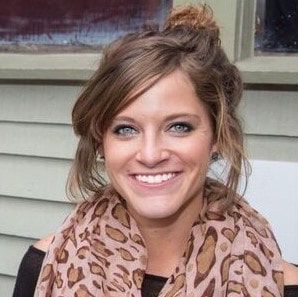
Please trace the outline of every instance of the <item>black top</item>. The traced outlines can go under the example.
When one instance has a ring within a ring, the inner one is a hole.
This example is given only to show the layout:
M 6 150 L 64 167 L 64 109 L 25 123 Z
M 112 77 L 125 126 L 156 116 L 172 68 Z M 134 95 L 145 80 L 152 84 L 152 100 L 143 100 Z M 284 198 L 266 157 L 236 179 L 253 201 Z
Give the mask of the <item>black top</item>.
M 30 246 L 23 258 L 20 265 L 18 273 L 14 290 L 13 297 L 33 297 L 37 281 L 45 254 L 44 252 L 32 246 Z M 159 293 L 166 282 L 167 278 L 162 277 L 148 274 L 146 274 L 143 282 L 142 291 L 142 297 L 156 297 Z M 285 286 L 285 292 L 284 297 L 298 297 L 298 285 L 291 285 L 289 286 Z

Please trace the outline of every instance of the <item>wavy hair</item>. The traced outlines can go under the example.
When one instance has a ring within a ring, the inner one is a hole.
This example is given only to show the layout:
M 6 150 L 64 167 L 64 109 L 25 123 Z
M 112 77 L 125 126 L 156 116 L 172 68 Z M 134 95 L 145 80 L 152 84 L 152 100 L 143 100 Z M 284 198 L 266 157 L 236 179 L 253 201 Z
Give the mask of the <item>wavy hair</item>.
M 74 161 L 69 176 L 67 188 L 71 197 L 82 196 L 86 198 L 99 194 L 106 183 L 99 166 L 99 157 L 103 135 L 114 117 L 158 81 L 172 72 L 178 69 L 186 74 L 194 86 L 197 96 L 206 106 L 212 122 L 215 139 L 218 145 L 218 153 L 226 160 L 229 165 L 227 177 L 224 183 L 225 187 L 214 186 L 212 199 L 218 200 L 222 195 L 226 196 L 224 208 L 228 208 L 238 197 L 236 193 L 243 166 L 247 169 L 248 164 L 243 147 L 243 133 L 237 113 L 237 108 L 241 98 L 243 86 L 239 71 L 228 59 L 220 44 L 219 29 L 213 18 L 212 10 L 206 5 L 186 6 L 171 12 L 162 30 L 150 29 L 140 32 L 129 34 L 113 42 L 105 48 L 99 67 L 95 72 L 91 79 L 87 82 L 72 111 L 72 122 L 75 134 L 79 137 L 79 141 Z

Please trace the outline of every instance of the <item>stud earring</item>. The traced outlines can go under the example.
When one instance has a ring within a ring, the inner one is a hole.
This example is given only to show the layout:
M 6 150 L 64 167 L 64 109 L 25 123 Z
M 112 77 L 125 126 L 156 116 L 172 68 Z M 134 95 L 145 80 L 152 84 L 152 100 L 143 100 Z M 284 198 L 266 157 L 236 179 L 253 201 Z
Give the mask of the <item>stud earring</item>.
M 102 155 L 98 154 L 96 158 L 96 161 L 102 163 L 106 162 L 105 161 L 105 157 Z
M 219 159 L 219 153 L 217 152 L 213 152 L 211 156 L 211 160 L 214 162 L 218 161 Z

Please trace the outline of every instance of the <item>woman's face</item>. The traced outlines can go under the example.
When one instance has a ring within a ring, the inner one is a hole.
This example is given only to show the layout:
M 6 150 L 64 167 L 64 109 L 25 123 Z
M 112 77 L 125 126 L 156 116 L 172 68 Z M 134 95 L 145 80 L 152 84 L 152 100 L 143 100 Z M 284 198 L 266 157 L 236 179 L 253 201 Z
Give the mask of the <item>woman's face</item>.
M 194 207 L 199 213 L 202 200 L 203 187 L 210 158 L 215 149 L 211 124 L 206 108 L 197 97 L 190 81 L 183 73 L 178 70 L 162 79 L 116 116 L 104 136 L 103 143 L 103 150 L 106 168 L 111 183 L 121 196 L 127 201 L 128 209 L 137 220 L 163 219 L 179 215 L 182 209 Z

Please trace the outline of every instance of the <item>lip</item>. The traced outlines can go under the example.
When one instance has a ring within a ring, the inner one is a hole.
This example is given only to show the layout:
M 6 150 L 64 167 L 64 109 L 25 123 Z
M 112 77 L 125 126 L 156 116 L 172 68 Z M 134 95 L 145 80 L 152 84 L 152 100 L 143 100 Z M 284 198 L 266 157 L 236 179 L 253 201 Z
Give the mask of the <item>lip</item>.
M 150 189 L 154 189 L 158 190 L 161 189 L 165 189 L 169 188 L 173 185 L 177 183 L 177 180 L 181 177 L 182 173 L 182 171 L 162 171 L 164 172 L 154 173 L 144 173 L 130 174 L 129 177 L 130 182 L 135 186 L 143 190 Z M 135 175 L 152 175 L 167 174 L 169 173 L 173 173 L 176 175 L 168 180 L 164 181 L 163 181 L 159 183 L 146 183 L 136 179 Z
M 130 176 L 143 175 L 159 175 L 172 173 L 177 174 L 182 172 L 178 170 L 169 170 L 167 171 L 151 172 L 136 172 L 129 174 Z

